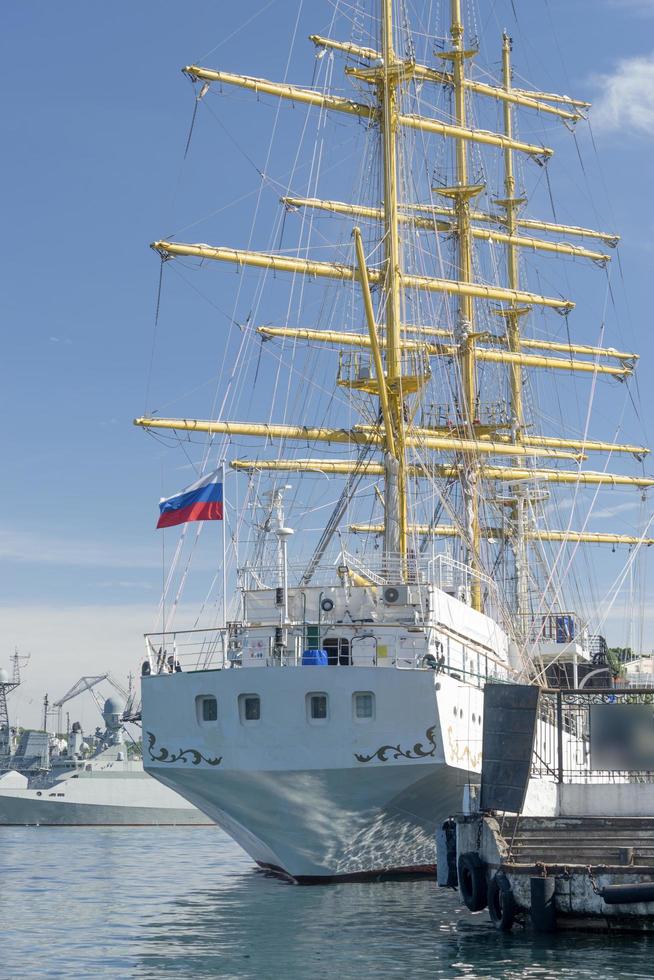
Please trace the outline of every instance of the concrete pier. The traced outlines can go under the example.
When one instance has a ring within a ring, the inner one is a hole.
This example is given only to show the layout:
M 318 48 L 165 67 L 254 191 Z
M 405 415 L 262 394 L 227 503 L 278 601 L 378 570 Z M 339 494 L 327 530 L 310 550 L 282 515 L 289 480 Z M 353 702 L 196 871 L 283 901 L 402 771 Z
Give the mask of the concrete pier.
M 493 877 L 502 875 L 508 884 L 514 907 L 514 921 L 532 919 L 533 878 L 552 879 L 554 887 L 553 898 L 557 928 L 561 929 L 654 931 L 654 819 L 626 817 L 499 817 L 488 814 L 469 814 L 455 817 L 457 863 L 462 855 L 476 854 L 480 860 L 488 894 Z M 615 902 L 615 892 L 607 902 L 604 891 L 618 885 L 627 887 L 649 883 L 652 887 L 651 900 L 622 902 Z

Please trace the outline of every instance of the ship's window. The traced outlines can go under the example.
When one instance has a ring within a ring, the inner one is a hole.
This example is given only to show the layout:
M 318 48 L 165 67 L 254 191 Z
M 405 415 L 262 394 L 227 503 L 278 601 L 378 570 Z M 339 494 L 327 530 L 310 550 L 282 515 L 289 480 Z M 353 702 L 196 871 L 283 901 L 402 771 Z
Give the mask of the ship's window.
M 328 637 L 323 640 L 322 646 L 327 653 L 329 665 L 351 665 L 350 650 L 350 644 L 348 639 L 344 637 Z
M 374 717 L 375 701 L 373 692 L 357 692 L 353 695 L 354 715 L 357 720 L 369 720 Z
M 217 700 L 214 696 L 206 695 L 200 695 L 195 698 L 196 712 L 196 717 L 199 724 L 209 724 L 217 722 L 218 718 L 218 711 Z
M 218 716 L 217 705 L 217 700 L 213 697 L 202 697 L 202 720 L 207 722 L 216 721 Z
M 255 722 L 260 720 L 261 714 L 261 704 L 259 695 L 248 694 L 239 696 L 239 711 L 241 722 Z
M 323 693 L 311 693 L 306 695 L 307 710 L 307 714 L 309 722 L 319 722 L 326 721 L 328 717 L 328 702 L 327 695 Z

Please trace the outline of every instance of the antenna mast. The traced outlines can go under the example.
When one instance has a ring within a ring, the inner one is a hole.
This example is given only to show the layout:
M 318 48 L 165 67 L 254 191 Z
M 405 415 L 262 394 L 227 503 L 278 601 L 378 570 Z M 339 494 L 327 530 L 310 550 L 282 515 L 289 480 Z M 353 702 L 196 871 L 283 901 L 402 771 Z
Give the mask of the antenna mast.
M 0 755 L 12 754 L 12 741 L 9 718 L 7 700 L 7 694 L 19 686 L 20 682 L 19 665 L 19 656 L 17 650 L 12 658 L 13 662 L 13 675 L 11 680 L 8 672 L 4 669 L 0 669 Z

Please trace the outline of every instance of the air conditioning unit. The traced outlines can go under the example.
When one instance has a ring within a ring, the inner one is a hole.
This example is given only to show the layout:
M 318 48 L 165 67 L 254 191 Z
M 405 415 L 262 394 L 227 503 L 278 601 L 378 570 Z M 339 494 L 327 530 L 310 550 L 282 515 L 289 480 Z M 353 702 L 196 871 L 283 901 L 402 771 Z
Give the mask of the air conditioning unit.
M 381 591 L 383 602 L 387 605 L 408 605 L 414 603 L 414 599 L 411 588 L 403 583 L 398 585 L 392 585 L 384 586 Z

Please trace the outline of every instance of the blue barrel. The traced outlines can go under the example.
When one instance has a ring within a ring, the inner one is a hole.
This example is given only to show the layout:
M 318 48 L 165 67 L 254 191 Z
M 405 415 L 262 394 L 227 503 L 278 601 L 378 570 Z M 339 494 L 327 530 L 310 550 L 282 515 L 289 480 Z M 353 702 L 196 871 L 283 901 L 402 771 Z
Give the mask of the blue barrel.
M 323 649 L 308 649 L 303 652 L 302 659 L 302 666 L 328 666 L 328 658 L 327 651 Z
M 569 615 L 564 615 L 560 616 L 556 616 L 556 643 L 559 644 L 571 642 L 574 638 L 574 618 Z

